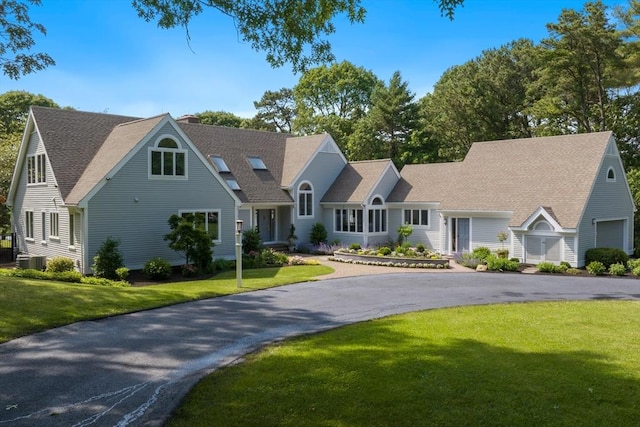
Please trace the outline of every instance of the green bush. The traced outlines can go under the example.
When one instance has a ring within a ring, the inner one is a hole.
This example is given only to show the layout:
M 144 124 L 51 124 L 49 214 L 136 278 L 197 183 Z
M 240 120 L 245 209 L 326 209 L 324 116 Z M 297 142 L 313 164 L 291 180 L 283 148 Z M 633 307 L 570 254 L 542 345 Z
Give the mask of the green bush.
M 263 248 L 263 244 L 261 236 L 259 231 L 257 227 L 249 229 L 243 232 L 242 243 L 243 253 L 248 254 L 251 252 L 260 252 Z
M 638 259 L 630 259 L 627 263 L 627 268 L 631 271 L 632 271 L 636 268 L 640 267 L 640 258 Z
M 408 237 L 412 234 L 413 230 L 412 226 L 410 224 L 406 223 L 402 225 L 401 225 L 397 228 L 398 238 L 398 242 L 401 246 L 403 243 L 408 241 Z
M 586 269 L 590 275 L 603 275 L 606 270 L 607 269 L 603 263 L 599 261 L 591 261 L 586 267 Z
M 545 273 L 553 273 L 557 272 L 557 266 L 551 262 L 542 262 L 537 265 L 538 272 L 539 271 Z
M 10 271 L 10 276 L 23 278 L 43 280 L 50 280 L 66 282 L 77 283 L 81 283 L 82 276 L 79 272 L 75 271 L 51 272 L 45 272 L 34 269 L 15 269 Z
M 121 281 L 125 281 L 129 275 L 130 271 L 127 267 L 121 267 L 117 269 L 116 270 L 116 274 L 119 280 Z
M 618 248 L 593 248 L 586 251 L 585 256 L 585 261 L 587 265 L 594 261 L 600 262 L 606 267 L 604 268 L 609 268 L 610 265 L 618 263 L 626 264 L 629 260 L 628 255 L 622 250 Z
M 614 264 L 611 264 L 608 271 L 612 275 L 618 276 L 622 276 L 626 274 L 626 269 L 625 265 L 618 263 Z
M 147 261 L 143 267 L 143 271 L 148 278 L 152 280 L 162 280 L 166 279 L 170 277 L 172 273 L 172 268 L 169 262 L 160 257 L 156 257 Z
M 354 250 L 359 250 L 361 249 L 361 245 L 358 243 L 352 243 L 349 245 L 349 249 Z
M 54 273 L 58 272 L 73 271 L 75 270 L 74 261 L 67 257 L 58 256 L 47 261 L 45 271 L 48 272 Z
M 509 250 L 505 248 L 501 248 L 496 250 L 496 253 L 499 259 L 500 258 L 508 259 L 509 255 Z
M 476 259 L 478 259 L 482 261 L 486 260 L 490 255 L 491 257 L 491 251 L 489 248 L 485 247 L 476 247 L 471 253 L 471 258 Z
M 640 266 L 636 267 L 634 267 L 631 271 L 633 275 L 638 276 L 640 276 Z
M 567 269 L 571 268 L 571 267 L 570 263 L 566 261 L 562 261 L 560 264 L 561 266 L 565 266 Z
M 110 279 L 114 279 L 118 278 L 116 271 L 119 268 L 123 266 L 123 258 L 119 250 L 119 241 L 109 236 L 102 244 L 93 260 L 94 262 L 92 267 L 95 276 L 102 277 Z
M 486 260 L 488 270 L 493 271 L 518 271 L 519 267 L 519 262 L 515 262 L 510 260 L 506 258 L 501 258 L 493 256 L 489 256 Z
M 390 255 L 392 251 L 391 250 L 390 248 L 386 246 L 379 247 L 377 253 L 382 256 L 386 256 Z
M 327 231 L 325 227 L 322 223 L 316 222 L 312 227 L 310 233 L 310 244 L 318 245 L 327 241 L 327 235 L 328 237 Z
M 575 268 L 568 268 L 566 271 L 567 274 L 576 275 L 578 275 L 582 273 L 582 270 Z
M 223 258 L 218 258 L 214 260 L 213 264 L 213 268 L 217 271 L 224 271 L 232 269 L 235 265 L 235 261 L 231 260 L 227 260 Z
M 484 263 L 484 259 L 476 258 L 473 252 L 471 253 L 467 253 L 457 254 L 455 259 L 457 263 L 464 266 L 468 268 L 476 269 L 478 265 Z
M 419 242 L 416 246 L 416 252 L 423 253 L 425 252 L 425 248 L 424 244 L 420 243 Z

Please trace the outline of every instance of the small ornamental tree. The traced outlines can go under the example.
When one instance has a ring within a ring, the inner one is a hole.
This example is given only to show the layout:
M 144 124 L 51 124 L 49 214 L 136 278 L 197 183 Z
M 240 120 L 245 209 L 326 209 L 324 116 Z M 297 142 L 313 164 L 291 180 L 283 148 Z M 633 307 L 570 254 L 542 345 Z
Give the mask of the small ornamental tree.
M 95 276 L 114 280 L 119 278 L 115 271 L 119 268 L 123 266 L 123 258 L 118 248 L 120 241 L 109 236 L 102 244 L 93 260 L 94 262 L 92 267 Z
M 170 217 L 168 222 L 172 232 L 165 235 L 164 239 L 170 242 L 169 247 L 175 251 L 184 253 L 186 265 L 193 264 L 202 271 L 207 271 L 211 268 L 213 253 L 213 244 L 211 237 L 203 227 L 204 221 L 203 215 L 198 213 L 188 213 L 181 216 L 175 214 Z

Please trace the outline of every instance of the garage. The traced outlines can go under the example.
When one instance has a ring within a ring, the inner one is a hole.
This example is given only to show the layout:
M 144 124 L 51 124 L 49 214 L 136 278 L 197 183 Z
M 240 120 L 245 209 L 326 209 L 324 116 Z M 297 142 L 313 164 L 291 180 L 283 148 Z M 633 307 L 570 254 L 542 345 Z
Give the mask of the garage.
M 600 221 L 596 222 L 596 247 L 607 247 L 624 249 L 624 220 L 612 220 L 610 221 Z

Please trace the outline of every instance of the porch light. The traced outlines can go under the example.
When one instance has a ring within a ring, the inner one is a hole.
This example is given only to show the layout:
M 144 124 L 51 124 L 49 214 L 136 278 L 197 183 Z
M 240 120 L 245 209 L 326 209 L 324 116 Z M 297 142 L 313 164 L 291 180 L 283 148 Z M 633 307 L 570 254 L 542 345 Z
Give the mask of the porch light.
M 236 274 L 237 288 L 242 288 L 242 236 L 243 220 L 236 220 Z

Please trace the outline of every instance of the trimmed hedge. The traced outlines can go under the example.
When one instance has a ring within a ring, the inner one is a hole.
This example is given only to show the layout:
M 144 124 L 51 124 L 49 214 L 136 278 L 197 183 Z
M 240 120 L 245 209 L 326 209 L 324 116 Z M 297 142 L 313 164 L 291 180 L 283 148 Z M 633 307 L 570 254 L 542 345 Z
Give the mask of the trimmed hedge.
M 629 261 L 629 256 L 622 250 L 618 248 L 593 248 L 586 251 L 585 256 L 585 262 L 588 266 L 592 262 L 597 261 L 601 263 L 608 269 L 611 265 L 616 263 L 625 264 Z

